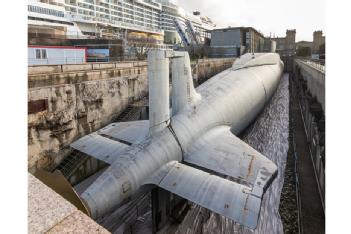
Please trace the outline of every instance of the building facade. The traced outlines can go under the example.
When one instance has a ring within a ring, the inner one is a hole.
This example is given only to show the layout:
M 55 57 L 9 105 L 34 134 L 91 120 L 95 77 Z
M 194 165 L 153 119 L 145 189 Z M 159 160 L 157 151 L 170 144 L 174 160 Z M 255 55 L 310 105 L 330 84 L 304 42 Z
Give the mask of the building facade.
M 85 63 L 87 60 L 87 49 L 83 47 L 65 46 L 56 46 L 58 47 L 50 46 L 28 46 L 28 65 L 47 65 L 70 64 L 76 64 Z
M 227 28 L 217 29 L 211 31 L 211 49 L 213 52 L 214 56 L 235 57 L 239 56 L 246 52 L 263 52 L 265 42 L 265 38 L 263 34 L 259 32 L 255 29 L 251 27 L 231 27 Z
M 323 36 L 323 32 L 320 30 L 317 31 L 314 31 L 313 36 L 312 51 L 312 55 L 311 55 L 313 59 L 319 59 L 322 57 L 321 55 L 325 56 L 324 55 L 325 47 L 323 51 L 322 47 L 324 44 L 324 48 L 325 46 L 325 36 Z
M 287 30 L 286 33 L 285 46 L 285 50 L 289 51 L 287 52 L 290 53 L 294 53 L 295 51 L 296 44 L 295 46 L 296 38 L 296 30 L 294 29 L 292 30 Z
M 286 36 L 284 37 L 280 37 L 270 38 L 275 41 L 276 41 L 276 52 L 280 54 L 282 56 L 292 56 L 296 54 L 296 30 L 294 29 L 290 30 L 287 30 L 286 32 Z

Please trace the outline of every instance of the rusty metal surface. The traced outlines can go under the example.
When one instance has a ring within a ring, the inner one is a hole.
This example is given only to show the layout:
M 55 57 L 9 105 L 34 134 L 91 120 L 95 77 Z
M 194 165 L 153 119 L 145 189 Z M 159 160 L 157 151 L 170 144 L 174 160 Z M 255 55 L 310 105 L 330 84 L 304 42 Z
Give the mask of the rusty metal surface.
M 253 121 L 273 95 L 279 83 L 283 67 L 278 54 L 269 54 L 269 60 L 276 63 L 267 65 L 252 64 L 248 67 L 243 66 L 237 70 L 230 69 L 217 75 L 199 87 L 196 91 L 201 97 L 178 110 L 177 114 L 172 116 L 171 123 L 165 128 L 160 128 L 140 143 L 132 145 L 120 154 L 111 166 L 83 193 L 82 197 L 89 205 L 93 217 L 100 217 L 113 208 L 122 204 L 148 184 L 148 179 L 158 170 L 171 161 L 182 161 L 185 152 L 189 151 L 197 139 L 219 126 L 226 126 L 234 134 L 240 133 L 244 129 Z M 255 197 L 255 202 L 249 203 L 256 207 L 248 207 L 257 215 L 262 194 L 270 179 L 275 173 L 275 166 L 273 162 L 266 160 L 267 164 L 263 163 L 258 167 L 253 162 L 253 167 L 246 166 L 247 174 L 253 169 L 256 176 L 249 177 L 252 186 L 250 191 L 251 197 Z M 192 189 L 187 187 L 174 192 L 183 195 L 188 199 L 192 200 L 221 214 L 226 215 L 225 210 L 220 209 L 209 200 L 200 201 Z M 210 190 L 202 190 L 203 196 L 208 197 L 218 197 L 217 202 L 222 202 L 222 195 L 233 192 L 232 189 L 239 186 L 245 186 L 237 183 L 233 188 L 223 185 L 229 183 L 234 183 L 224 178 L 216 177 L 216 183 L 223 184 L 214 193 L 205 193 Z M 180 178 L 184 183 L 200 174 L 205 175 L 206 173 L 198 169 L 192 169 L 185 173 L 184 178 Z M 233 219 L 254 229 L 256 218 L 242 219 L 238 216 L 232 215 Z M 236 204 L 242 204 L 240 194 L 238 198 L 233 195 L 232 199 L 239 199 Z M 221 146 L 215 149 L 220 152 L 225 147 Z M 265 54 L 255 54 L 257 59 Z M 231 172 L 240 177 L 241 172 Z M 166 187 L 166 184 L 158 183 L 161 185 Z M 212 168 L 217 168 L 216 163 Z M 247 58 L 250 54 L 241 58 Z M 236 212 L 234 208 L 231 212 Z
M 287 153 L 289 145 L 288 139 L 289 131 L 289 92 L 288 87 L 289 85 L 288 76 L 286 73 L 281 81 L 277 91 L 270 102 L 265 108 L 253 125 L 246 131 L 242 140 L 274 162 L 278 168 L 278 173 L 276 178 L 263 196 L 257 227 L 255 230 L 248 228 L 223 216 L 210 211 L 198 205 L 194 204 L 182 222 L 177 228 L 176 234 L 181 234 L 185 233 L 190 234 L 200 233 L 209 234 L 215 233 L 222 234 L 273 234 L 284 233 L 282 224 L 279 212 L 279 208 L 281 192 L 284 182 L 284 176 Z
M 194 164 L 201 167 L 206 168 L 224 175 L 233 177 L 241 183 L 253 185 L 261 168 L 266 168 L 267 172 L 272 176 L 275 172 L 277 168 L 274 164 L 260 153 L 231 133 L 229 126 L 219 126 L 210 130 L 193 143 L 191 147 L 186 152 L 184 156 L 184 161 L 191 164 Z
M 174 224 L 164 233 L 193 234 L 197 233 L 210 234 L 214 233 L 221 234 L 238 234 L 240 233 L 251 234 L 255 233 L 260 234 L 264 233 L 268 234 L 279 233 L 283 233 L 283 229 L 278 208 L 280 206 L 281 192 L 281 188 L 284 182 L 284 171 L 287 151 L 288 147 L 289 121 L 289 100 L 288 81 L 287 77 L 283 77 L 277 91 L 270 102 L 265 108 L 261 115 L 257 118 L 255 123 L 246 132 L 243 141 L 249 144 L 258 151 L 272 160 L 278 167 L 279 172 L 276 179 L 273 182 L 270 189 L 265 194 L 262 202 L 258 227 L 255 231 L 245 227 L 223 216 L 210 211 L 194 203 L 183 221 L 179 224 Z M 152 222 L 150 213 L 146 213 L 139 218 L 132 228 L 133 232 L 140 234 L 152 234 Z M 287 233 L 293 233 L 284 227 Z
M 222 178 L 180 163 L 175 161 L 171 161 L 159 169 L 150 179 L 149 183 L 152 183 L 202 206 L 251 228 L 255 228 L 257 223 L 260 207 L 262 191 L 260 194 L 253 194 L 250 187 L 245 186 Z

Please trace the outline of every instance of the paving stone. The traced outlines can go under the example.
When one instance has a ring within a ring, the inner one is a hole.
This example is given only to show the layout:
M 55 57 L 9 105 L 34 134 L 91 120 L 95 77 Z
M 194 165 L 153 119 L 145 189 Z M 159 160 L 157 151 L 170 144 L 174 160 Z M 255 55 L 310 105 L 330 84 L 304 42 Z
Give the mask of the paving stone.
M 73 213 L 77 208 L 63 198 L 32 175 L 28 173 L 28 233 L 38 234 L 39 233 L 44 233 L 65 218 Z
M 80 211 L 74 206 L 54 191 L 32 175 L 28 173 L 28 234 L 53 233 L 91 233 L 93 234 L 98 233 L 104 234 L 110 233 L 85 214 Z
M 71 233 L 80 234 L 92 233 L 93 234 L 107 234 L 111 233 L 109 232 L 105 229 L 99 225 L 85 214 L 78 210 L 76 210 L 73 214 L 67 217 L 54 227 L 47 232 L 47 234 Z

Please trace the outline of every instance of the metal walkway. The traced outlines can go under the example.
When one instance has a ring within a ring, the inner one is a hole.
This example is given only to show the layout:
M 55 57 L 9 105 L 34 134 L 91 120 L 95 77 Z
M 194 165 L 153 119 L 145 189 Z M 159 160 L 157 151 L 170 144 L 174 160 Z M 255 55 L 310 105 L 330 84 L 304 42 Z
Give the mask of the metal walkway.
M 144 119 L 147 116 L 142 116 L 142 108 L 144 108 L 148 106 L 148 99 L 143 99 L 141 100 L 128 105 L 124 111 L 120 114 L 117 117 L 113 122 L 122 122 L 138 120 Z
M 308 144 L 298 100 L 296 89 L 295 82 L 291 82 L 292 88 L 291 92 L 292 98 L 292 115 L 293 133 L 296 145 L 297 163 L 300 199 L 300 222 L 301 233 L 312 234 L 321 234 L 325 233 L 325 216 L 317 184 Z
M 67 178 L 69 178 L 77 169 L 82 164 L 88 159 L 88 156 L 79 152 L 75 150 L 73 150 L 71 154 L 66 157 L 56 168 L 58 170 Z

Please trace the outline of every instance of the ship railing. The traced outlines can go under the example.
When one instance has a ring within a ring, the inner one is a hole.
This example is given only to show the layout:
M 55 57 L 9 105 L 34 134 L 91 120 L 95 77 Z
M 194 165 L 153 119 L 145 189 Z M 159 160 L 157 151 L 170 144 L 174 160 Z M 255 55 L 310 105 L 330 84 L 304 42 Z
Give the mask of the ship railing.
M 155 27 L 148 27 L 134 24 L 123 22 L 107 19 L 99 17 L 96 17 L 84 16 L 72 14 L 71 16 L 73 20 L 79 21 L 83 20 L 84 21 L 94 21 L 103 23 L 108 24 L 112 24 L 113 26 L 120 27 L 128 27 L 132 29 L 142 31 L 146 31 L 158 33 L 162 34 L 163 32 L 164 31 L 160 29 Z

